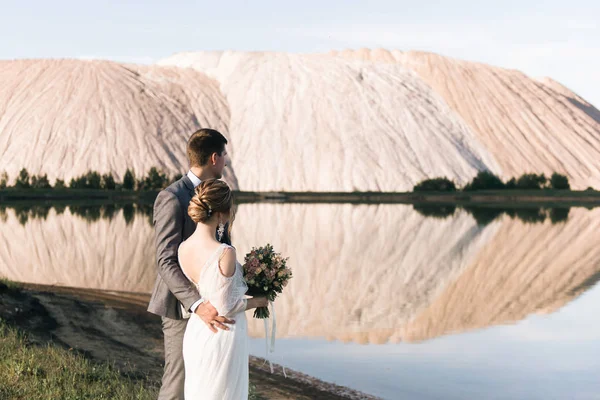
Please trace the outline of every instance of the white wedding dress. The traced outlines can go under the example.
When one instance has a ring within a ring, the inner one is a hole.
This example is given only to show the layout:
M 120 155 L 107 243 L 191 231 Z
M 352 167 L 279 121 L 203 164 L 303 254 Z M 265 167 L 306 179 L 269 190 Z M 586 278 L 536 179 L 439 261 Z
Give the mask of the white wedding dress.
M 247 286 L 243 278 L 243 270 L 241 264 L 236 261 L 236 270 L 231 277 L 224 276 L 219 269 L 219 262 L 225 249 L 231 247 L 223 243 L 209 259 L 201 270 L 197 283 L 188 278 L 198 289 L 204 299 L 209 301 L 217 310 L 219 314 L 235 320 L 235 324 L 229 325 L 230 331 L 219 330 L 214 334 L 196 314 L 191 315 L 184 335 L 183 348 L 183 355 L 185 367 L 185 400 L 248 400 L 249 375 L 248 360 L 249 355 L 247 325 L 245 310 L 247 301 L 244 296 L 247 290 Z

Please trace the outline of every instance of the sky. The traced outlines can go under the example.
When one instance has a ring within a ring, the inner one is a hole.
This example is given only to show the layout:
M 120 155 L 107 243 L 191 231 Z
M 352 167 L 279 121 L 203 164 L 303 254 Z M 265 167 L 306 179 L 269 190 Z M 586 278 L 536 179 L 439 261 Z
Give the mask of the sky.
M 596 106 L 600 108 L 600 0 L 543 1 L 534 0 L 476 1 L 472 0 L 440 1 L 426 0 L 306 1 L 160 1 L 156 0 L 132 1 L 0 0 L 0 59 L 37 58 L 95 58 L 149 64 L 178 52 L 216 50 L 271 51 L 306 53 L 369 47 L 404 50 L 420 50 L 520 70 L 533 77 L 549 76 L 565 85 Z

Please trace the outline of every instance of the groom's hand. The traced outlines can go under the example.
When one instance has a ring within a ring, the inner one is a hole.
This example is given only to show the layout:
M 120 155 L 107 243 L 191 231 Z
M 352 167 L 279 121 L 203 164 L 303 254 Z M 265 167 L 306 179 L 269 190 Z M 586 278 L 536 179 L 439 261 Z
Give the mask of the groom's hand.
M 218 313 L 215 307 L 214 307 L 208 301 L 201 304 L 196 308 L 195 312 L 203 321 L 209 328 L 213 333 L 217 333 L 217 328 L 223 330 L 229 330 L 229 327 L 223 324 L 234 324 L 235 321 L 226 318 L 222 316 L 218 316 Z

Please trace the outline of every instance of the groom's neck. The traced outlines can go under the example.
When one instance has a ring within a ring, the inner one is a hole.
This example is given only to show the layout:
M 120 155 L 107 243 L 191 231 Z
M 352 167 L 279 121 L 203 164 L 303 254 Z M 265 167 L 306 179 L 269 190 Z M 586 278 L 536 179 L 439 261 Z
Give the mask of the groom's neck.
M 195 175 L 202 181 L 209 179 L 214 179 L 215 177 L 214 173 L 210 168 L 198 167 L 194 166 L 196 167 L 191 167 L 190 169 L 194 175 Z

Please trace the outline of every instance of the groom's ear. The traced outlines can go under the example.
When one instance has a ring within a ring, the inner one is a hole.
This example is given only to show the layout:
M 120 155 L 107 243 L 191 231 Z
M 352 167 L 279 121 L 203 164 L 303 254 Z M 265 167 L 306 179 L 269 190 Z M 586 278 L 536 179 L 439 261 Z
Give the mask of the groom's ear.
M 212 153 L 209 159 L 209 163 L 213 166 L 216 165 L 218 155 L 215 151 L 215 153 Z

